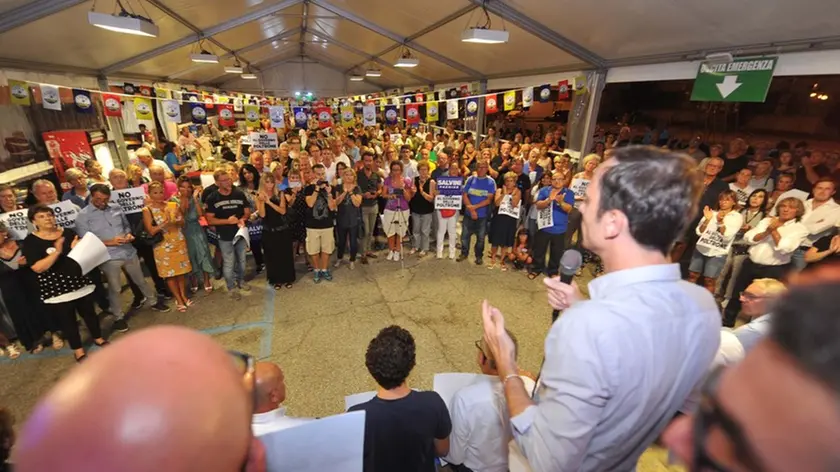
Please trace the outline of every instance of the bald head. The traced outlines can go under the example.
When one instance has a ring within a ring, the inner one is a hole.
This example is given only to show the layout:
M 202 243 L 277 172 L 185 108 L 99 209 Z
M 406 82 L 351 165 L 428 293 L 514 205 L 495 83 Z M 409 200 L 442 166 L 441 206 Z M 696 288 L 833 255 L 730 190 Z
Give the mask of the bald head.
M 16 471 L 62 470 L 67 472 L 95 470 L 118 470 L 122 472 L 169 471 L 237 472 L 245 462 L 252 440 L 250 427 L 252 404 L 243 382 L 243 374 L 237 370 L 229 355 L 209 337 L 182 327 L 162 326 L 143 330 L 122 339 L 96 353 L 58 382 L 38 404 L 20 433 L 15 455 Z
M 276 409 L 285 400 L 286 396 L 284 377 L 283 373 L 279 366 L 273 363 L 265 362 L 260 362 L 256 364 L 255 374 L 256 378 L 256 404 L 255 413 L 264 413 Z

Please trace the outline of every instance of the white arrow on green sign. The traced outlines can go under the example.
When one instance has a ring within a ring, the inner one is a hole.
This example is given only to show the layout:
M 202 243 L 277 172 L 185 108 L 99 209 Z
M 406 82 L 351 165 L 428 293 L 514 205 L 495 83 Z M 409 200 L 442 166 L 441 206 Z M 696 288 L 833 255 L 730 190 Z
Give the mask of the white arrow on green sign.
M 740 59 L 725 63 L 701 63 L 694 84 L 691 97 L 692 101 L 756 102 L 764 102 L 770 85 L 778 57 L 764 57 L 762 58 Z

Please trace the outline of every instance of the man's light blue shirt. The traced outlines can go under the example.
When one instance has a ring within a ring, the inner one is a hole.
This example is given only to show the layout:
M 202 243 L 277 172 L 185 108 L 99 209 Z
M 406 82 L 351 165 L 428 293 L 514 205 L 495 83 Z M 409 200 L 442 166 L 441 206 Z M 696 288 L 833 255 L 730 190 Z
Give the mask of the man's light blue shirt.
M 701 287 L 681 280 L 679 266 L 674 263 L 628 269 L 605 275 L 589 283 L 591 299 L 573 305 L 553 324 L 545 341 L 545 360 L 535 404 L 511 419 L 515 439 L 535 472 L 584 471 L 634 471 L 639 457 L 660 434 L 704 376 L 717 351 L 720 340 L 720 314 L 710 293 Z
M 80 211 L 76 221 L 76 231 L 81 239 L 87 232 L 91 232 L 104 242 L 133 232 L 121 207 L 117 203 L 110 202 L 105 210 L 100 210 L 92 203 Z M 136 257 L 136 251 L 132 244 L 128 243 L 117 246 L 107 246 L 111 259 L 127 260 Z

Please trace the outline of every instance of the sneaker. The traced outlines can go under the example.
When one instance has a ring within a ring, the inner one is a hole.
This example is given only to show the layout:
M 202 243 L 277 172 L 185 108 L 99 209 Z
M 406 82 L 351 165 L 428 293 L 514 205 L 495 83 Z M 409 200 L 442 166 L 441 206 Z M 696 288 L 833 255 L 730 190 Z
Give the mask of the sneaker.
M 394 252 L 394 256 L 393 260 L 395 261 L 399 261 L 401 256 L 399 252 Z
M 438 259 L 443 259 L 443 253 L 441 252 L 437 252 L 436 257 Z
M 123 333 L 128 331 L 129 327 L 127 323 L 124 319 L 118 319 L 113 323 L 112 327 L 113 331 Z
M 315 272 L 314 270 L 314 279 L 313 277 L 314 283 L 316 283 L 317 284 L 321 282 L 321 272 L 320 270 L 316 270 Z
M 258 274 L 262 272 L 264 270 L 265 266 L 264 264 L 260 264 L 258 265 L 257 265 L 255 270 L 256 274 Z
M 428 252 L 420 250 L 417 254 L 419 258 L 422 258 L 426 256 Z
M 449 259 L 453 260 L 457 260 L 456 257 L 456 253 L 454 252 L 450 252 L 449 255 Z
M 239 283 L 239 288 L 242 292 L 246 292 L 246 293 L 251 291 L 251 288 L 249 284 L 244 281 L 243 281 Z
M 461 262 L 466 259 L 467 259 L 467 256 L 462 254 L 457 257 L 456 262 Z
M 230 296 L 233 300 L 237 301 L 241 300 L 241 295 L 238 289 L 235 288 L 229 291 L 230 295 Z
M 417 250 L 414 248 L 412 248 L 409 253 L 411 255 L 413 255 L 417 253 Z
M 170 311 L 170 307 L 161 301 L 159 301 L 153 305 L 149 307 L 154 311 L 165 313 Z
M 327 270 L 326 270 L 322 272 L 322 278 L 328 281 L 332 281 L 333 279 L 332 274 Z
M 342 262 L 342 259 L 337 259 L 334 265 L 334 268 L 339 268 Z
M 350 261 L 349 264 L 349 268 L 350 270 L 354 270 L 355 268 L 355 263 L 354 261 Z
M 132 309 L 137 310 L 143 307 L 146 303 L 148 301 L 147 297 L 144 297 L 140 299 L 136 299 L 132 302 L 131 307 Z
M 395 255 L 394 251 L 389 251 L 388 255 L 386 259 L 386 260 L 390 261 L 394 260 L 394 255 Z

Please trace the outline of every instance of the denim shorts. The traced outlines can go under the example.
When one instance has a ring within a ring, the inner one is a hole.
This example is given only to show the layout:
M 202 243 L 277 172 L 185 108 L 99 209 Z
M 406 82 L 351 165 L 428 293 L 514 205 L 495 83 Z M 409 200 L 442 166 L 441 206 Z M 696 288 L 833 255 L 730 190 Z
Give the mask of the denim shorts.
M 698 273 L 707 278 L 717 278 L 720 274 L 725 264 L 727 256 L 726 255 L 715 257 L 711 257 L 705 256 L 695 249 L 690 262 L 689 271 Z

